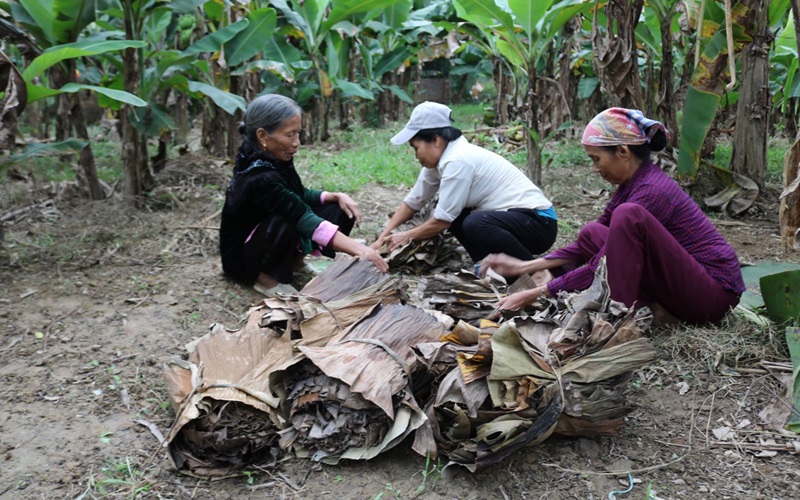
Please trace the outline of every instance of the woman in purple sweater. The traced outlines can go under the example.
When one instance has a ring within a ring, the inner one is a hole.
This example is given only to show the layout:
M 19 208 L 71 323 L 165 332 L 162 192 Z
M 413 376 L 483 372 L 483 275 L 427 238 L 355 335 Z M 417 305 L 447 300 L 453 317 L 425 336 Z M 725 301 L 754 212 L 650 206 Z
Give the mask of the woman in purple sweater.
M 649 306 L 657 317 L 674 317 L 682 321 L 696 324 L 719 321 L 736 305 L 745 289 L 736 253 L 696 204 L 677 183 L 651 161 L 651 152 L 663 150 L 670 135 L 661 123 L 645 118 L 640 111 L 620 108 L 610 108 L 600 113 L 587 125 L 582 142 L 597 174 L 618 187 L 600 218 L 581 229 L 575 243 L 539 259 L 524 261 L 502 254 L 491 255 L 482 260 L 481 273 L 491 268 L 502 275 L 518 275 L 550 270 L 555 278 L 536 288 L 510 295 L 500 300 L 498 309 L 516 310 L 535 302 L 541 295 L 554 296 L 561 291 L 571 292 L 586 289 L 592 282 L 595 270 L 602 256 L 606 258 L 611 298 L 630 307 Z

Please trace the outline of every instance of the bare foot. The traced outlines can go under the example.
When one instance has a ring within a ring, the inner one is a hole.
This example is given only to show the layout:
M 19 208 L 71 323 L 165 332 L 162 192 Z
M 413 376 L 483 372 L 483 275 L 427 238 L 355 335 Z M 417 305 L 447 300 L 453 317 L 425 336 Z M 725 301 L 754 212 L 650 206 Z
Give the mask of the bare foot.
M 653 326 L 675 326 L 681 324 L 681 320 L 673 315 L 658 303 L 652 303 L 649 307 L 653 315 Z
M 270 276 L 264 273 L 260 273 L 255 282 L 263 288 L 268 290 L 277 286 L 279 282 Z
M 546 284 L 553 279 L 553 275 L 551 274 L 549 270 L 541 270 L 543 271 L 538 271 L 532 274 L 531 277 L 536 286 L 541 286 Z
M 304 268 L 307 264 L 304 259 L 305 255 L 300 254 L 293 258 L 293 271 L 297 271 Z

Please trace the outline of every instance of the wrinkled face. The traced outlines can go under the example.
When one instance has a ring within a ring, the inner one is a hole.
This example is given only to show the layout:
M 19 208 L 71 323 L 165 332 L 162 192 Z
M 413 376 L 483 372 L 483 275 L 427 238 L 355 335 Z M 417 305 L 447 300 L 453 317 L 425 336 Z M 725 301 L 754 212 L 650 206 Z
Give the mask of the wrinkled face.
M 410 140 L 409 143 L 415 151 L 415 156 L 423 167 L 430 168 L 436 168 L 438 165 L 447 143 L 445 140 L 437 136 L 434 142 L 427 142 L 417 139 Z
M 584 145 L 585 150 L 592 161 L 593 171 L 597 173 L 606 181 L 614 185 L 619 185 L 624 183 L 631 177 L 638 166 L 637 162 L 632 162 L 633 155 L 626 146 L 618 146 L 613 152 L 601 147 Z
M 279 127 L 270 134 L 261 128 L 257 132 L 257 136 L 262 147 L 270 154 L 278 160 L 287 161 L 291 160 L 296 152 L 300 145 L 301 115 L 298 114 L 284 121 L 280 127 Z

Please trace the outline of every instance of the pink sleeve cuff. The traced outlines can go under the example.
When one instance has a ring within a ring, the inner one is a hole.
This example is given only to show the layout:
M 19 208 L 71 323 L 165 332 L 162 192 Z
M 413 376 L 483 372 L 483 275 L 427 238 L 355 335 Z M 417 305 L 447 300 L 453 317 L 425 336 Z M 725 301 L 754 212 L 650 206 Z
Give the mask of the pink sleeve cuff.
M 326 220 L 323 220 L 314 231 L 311 240 L 323 247 L 327 247 L 330 243 L 338 230 L 338 226 Z
M 321 204 L 325 204 L 326 202 L 326 197 L 328 193 L 329 192 L 323 191 L 320 196 L 320 200 Z

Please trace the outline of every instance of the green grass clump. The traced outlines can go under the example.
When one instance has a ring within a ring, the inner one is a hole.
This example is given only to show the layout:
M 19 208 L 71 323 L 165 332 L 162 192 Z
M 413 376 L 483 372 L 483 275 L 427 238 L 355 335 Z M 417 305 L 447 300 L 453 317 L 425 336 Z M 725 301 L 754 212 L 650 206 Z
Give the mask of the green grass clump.
M 591 162 L 579 140 L 573 140 L 551 141 L 546 144 L 542 153 L 543 164 L 551 168 L 557 168 L 577 166 L 589 166 Z
M 452 112 L 453 125 L 462 130 L 466 130 L 483 127 L 483 116 L 485 104 L 478 102 L 473 103 L 461 104 L 451 106 Z
M 395 129 L 359 129 L 354 131 L 336 131 L 328 142 L 301 147 L 296 156 L 295 162 L 307 187 L 337 191 L 355 192 L 367 184 L 374 183 L 404 188 L 412 186 L 422 168 L 408 145 L 395 146 L 388 141 L 394 133 Z
M 791 143 L 785 139 L 773 138 L 768 141 L 767 152 L 767 169 L 766 178 L 767 182 L 771 182 L 780 183 L 782 179 L 783 163 L 783 158 Z M 733 151 L 733 146 L 731 142 L 718 142 L 714 154 L 714 163 L 726 169 L 730 168 Z

